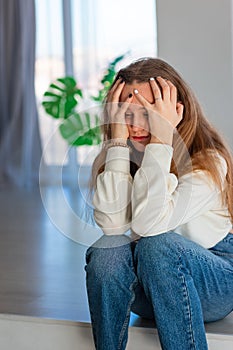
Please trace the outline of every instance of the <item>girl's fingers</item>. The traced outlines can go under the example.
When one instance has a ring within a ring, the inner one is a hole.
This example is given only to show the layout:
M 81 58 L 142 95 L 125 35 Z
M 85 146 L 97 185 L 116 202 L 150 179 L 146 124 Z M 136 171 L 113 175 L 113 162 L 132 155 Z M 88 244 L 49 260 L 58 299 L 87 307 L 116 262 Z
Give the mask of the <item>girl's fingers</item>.
M 166 102 L 170 101 L 170 87 L 166 81 L 162 78 L 160 77 L 158 77 L 156 78 L 159 83 L 160 87 L 161 85 L 162 91 L 162 95 L 164 102 Z
M 136 89 L 132 92 L 134 92 L 134 95 L 137 99 L 144 107 L 149 108 L 151 107 L 151 104 L 139 93 L 137 89 Z
M 125 84 L 125 82 L 121 79 L 118 80 L 120 81 L 117 81 L 111 92 L 109 96 L 110 101 L 113 102 L 118 102 L 119 100 L 119 98 Z
M 174 106 L 177 102 L 177 90 L 175 86 L 168 80 L 167 83 L 169 85 L 170 89 L 170 99 L 173 105 L 174 103 Z
M 115 83 L 111 88 L 109 91 L 109 96 L 108 94 L 109 98 L 110 100 L 111 98 L 111 97 L 118 86 L 120 84 L 121 80 L 122 79 L 118 79 Z
M 113 118 L 118 115 L 118 116 L 123 115 L 125 114 L 133 98 L 133 96 L 131 93 L 126 99 L 124 102 L 110 102 L 108 103 L 109 107 L 108 109 L 108 113 L 113 116 Z
M 127 98 L 121 105 L 120 110 L 122 114 L 126 114 L 125 113 L 127 110 L 129 106 L 129 105 L 131 102 L 133 98 L 133 96 L 131 93 Z
M 152 78 L 151 77 L 149 81 L 150 83 L 150 84 L 153 94 L 155 102 L 157 102 L 158 100 L 158 102 L 162 100 L 162 97 L 160 89 L 157 83 L 153 77 Z

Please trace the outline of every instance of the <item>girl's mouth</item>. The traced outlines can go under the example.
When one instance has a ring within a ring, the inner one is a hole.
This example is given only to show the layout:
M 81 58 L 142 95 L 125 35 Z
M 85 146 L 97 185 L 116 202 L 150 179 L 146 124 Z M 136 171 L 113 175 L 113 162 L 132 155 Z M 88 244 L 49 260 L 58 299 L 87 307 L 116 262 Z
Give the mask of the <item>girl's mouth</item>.
M 132 140 L 139 142 L 140 141 L 144 141 L 148 139 L 149 138 L 149 134 L 148 136 L 132 136 Z

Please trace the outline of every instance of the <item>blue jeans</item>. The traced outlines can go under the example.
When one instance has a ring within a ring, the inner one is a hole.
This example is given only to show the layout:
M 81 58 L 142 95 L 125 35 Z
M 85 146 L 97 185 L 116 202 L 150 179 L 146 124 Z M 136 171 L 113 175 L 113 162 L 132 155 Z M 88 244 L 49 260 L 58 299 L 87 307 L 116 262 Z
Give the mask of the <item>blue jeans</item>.
M 92 246 L 87 250 L 86 259 L 86 277 L 88 297 L 95 347 L 99 350 L 122 350 L 126 348 L 129 320 L 131 311 L 143 317 L 154 319 L 157 328 L 162 349 L 171 350 L 208 349 L 205 333 L 204 323 L 218 320 L 223 318 L 233 310 L 233 234 L 228 234 L 224 239 L 211 249 L 206 249 L 174 232 L 168 232 L 156 236 L 140 238 L 138 242 L 131 242 L 128 236 L 103 236 Z

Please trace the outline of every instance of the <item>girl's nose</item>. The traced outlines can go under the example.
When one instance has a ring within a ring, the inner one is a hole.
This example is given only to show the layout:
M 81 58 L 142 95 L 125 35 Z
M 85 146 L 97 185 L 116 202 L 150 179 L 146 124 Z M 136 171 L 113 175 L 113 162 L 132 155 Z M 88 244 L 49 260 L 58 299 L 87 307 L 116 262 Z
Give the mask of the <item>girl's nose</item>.
M 135 131 L 142 130 L 143 128 L 143 127 L 138 125 L 138 124 L 133 123 L 131 126 L 132 130 Z
M 140 116 L 134 115 L 134 118 L 133 118 L 131 126 L 133 130 L 139 130 L 144 129 L 145 125 L 145 121 L 144 118 L 143 118 Z

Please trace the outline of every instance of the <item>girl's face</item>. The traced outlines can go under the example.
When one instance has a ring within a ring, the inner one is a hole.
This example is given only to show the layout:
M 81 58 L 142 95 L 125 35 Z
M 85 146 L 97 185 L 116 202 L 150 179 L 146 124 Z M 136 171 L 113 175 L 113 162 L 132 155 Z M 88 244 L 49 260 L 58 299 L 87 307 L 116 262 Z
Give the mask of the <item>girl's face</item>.
M 151 138 L 149 127 L 148 114 L 146 110 L 134 96 L 125 114 L 125 118 L 129 133 L 129 138 L 133 144 L 135 148 L 139 151 L 144 151 L 145 146 L 150 142 L 150 136 Z M 134 89 L 137 89 L 148 101 L 153 104 L 154 100 L 152 93 L 149 83 L 137 83 L 136 81 L 131 84 L 126 84 L 123 89 L 120 99 L 121 102 L 126 100 L 126 99 L 131 92 L 133 94 Z

